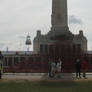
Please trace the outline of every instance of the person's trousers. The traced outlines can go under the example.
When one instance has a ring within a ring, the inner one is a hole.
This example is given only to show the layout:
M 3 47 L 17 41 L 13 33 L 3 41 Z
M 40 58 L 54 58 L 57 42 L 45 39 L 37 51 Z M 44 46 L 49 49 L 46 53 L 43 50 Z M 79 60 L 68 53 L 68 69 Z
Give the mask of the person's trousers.
M 78 76 L 81 77 L 81 71 L 80 70 L 76 70 L 76 78 L 78 78 Z
M 0 80 L 2 76 L 1 71 L 0 69 Z
M 83 77 L 86 78 L 86 71 L 87 70 L 83 69 Z

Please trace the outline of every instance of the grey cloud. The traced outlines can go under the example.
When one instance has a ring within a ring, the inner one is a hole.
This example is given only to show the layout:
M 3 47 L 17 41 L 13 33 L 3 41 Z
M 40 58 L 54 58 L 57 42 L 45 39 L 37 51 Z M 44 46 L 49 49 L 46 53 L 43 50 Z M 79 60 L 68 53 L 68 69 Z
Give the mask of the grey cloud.
M 83 25 L 83 23 L 82 19 L 75 17 L 77 16 L 72 15 L 70 16 L 69 17 L 69 24 L 74 24 Z
M 19 36 L 20 39 L 25 39 L 25 36 Z
M 5 43 L 0 43 L 0 49 L 2 49 L 5 45 Z

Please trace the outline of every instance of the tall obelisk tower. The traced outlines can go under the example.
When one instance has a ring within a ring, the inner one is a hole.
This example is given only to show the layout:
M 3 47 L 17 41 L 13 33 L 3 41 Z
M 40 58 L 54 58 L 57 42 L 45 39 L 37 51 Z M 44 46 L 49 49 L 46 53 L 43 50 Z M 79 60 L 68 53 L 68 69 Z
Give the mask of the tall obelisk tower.
M 68 23 L 67 12 L 67 0 L 52 0 L 52 18 L 51 19 L 52 29 L 56 29 L 57 31 L 57 29 L 66 28 L 68 27 Z

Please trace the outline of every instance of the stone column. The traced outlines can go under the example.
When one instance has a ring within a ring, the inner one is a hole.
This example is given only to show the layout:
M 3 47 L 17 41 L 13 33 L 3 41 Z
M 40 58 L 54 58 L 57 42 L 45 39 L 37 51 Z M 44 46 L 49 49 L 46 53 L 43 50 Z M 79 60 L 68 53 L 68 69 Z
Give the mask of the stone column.
M 56 28 L 68 27 L 68 23 L 67 14 L 67 0 L 52 0 L 52 29 L 53 27 Z
M 7 57 L 6 62 L 7 66 L 6 64 L 7 68 L 9 66 L 8 62 L 9 64 L 9 57 Z
M 12 66 L 14 66 L 14 55 L 12 58 Z

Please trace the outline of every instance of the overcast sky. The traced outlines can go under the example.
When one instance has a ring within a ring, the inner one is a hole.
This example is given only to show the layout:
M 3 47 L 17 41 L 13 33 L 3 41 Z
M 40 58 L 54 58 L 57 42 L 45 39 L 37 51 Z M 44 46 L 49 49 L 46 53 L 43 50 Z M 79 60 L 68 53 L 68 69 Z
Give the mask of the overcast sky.
M 31 41 L 32 41 L 36 34 L 36 31 L 39 29 L 41 29 L 43 34 L 47 33 L 50 29 L 51 25 L 51 8 L 52 0 L 0 0 L 0 50 L 6 50 L 7 46 L 9 50 L 26 50 L 25 42 L 27 34 L 29 33 L 31 37 Z M 69 27 L 72 33 L 77 34 L 78 34 L 79 30 L 84 30 L 84 33 L 88 40 L 88 49 L 91 50 L 92 50 L 92 15 L 91 8 L 92 10 L 92 0 L 68 0 L 68 13 Z M 31 45 L 31 49 L 32 51 L 32 47 Z

